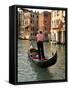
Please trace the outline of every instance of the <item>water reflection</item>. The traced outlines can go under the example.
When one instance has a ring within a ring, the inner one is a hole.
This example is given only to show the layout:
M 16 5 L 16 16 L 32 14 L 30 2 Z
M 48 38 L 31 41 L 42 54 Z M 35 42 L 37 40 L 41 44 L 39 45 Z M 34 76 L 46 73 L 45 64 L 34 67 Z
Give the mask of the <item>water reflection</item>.
M 55 52 L 57 50 L 58 55 L 57 62 L 56 64 L 48 68 L 41 68 L 39 67 L 30 60 L 29 61 L 28 55 L 27 51 L 28 52 L 29 45 L 30 47 L 30 42 L 27 40 L 18 40 L 18 82 L 34 81 L 49 80 L 53 80 L 64 79 L 65 77 L 65 46 L 60 45 L 56 45 L 52 44 L 52 45 L 49 43 L 44 43 L 44 46 L 45 56 L 51 57 L 52 56 L 52 52 Z M 32 41 L 32 45 L 36 47 L 37 45 L 35 41 Z

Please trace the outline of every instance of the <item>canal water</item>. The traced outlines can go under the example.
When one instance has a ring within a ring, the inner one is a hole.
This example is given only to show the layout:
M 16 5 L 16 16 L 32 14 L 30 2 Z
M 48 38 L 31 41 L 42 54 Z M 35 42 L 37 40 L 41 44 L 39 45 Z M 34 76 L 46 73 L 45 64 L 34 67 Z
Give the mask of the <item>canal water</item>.
M 34 81 L 49 80 L 60 80 L 65 79 L 65 46 L 63 45 L 58 45 L 50 43 L 44 42 L 44 52 L 46 57 L 51 57 L 52 56 L 52 52 L 55 53 L 57 49 L 57 51 L 58 55 L 56 56 L 58 56 L 56 64 L 47 68 L 43 68 L 39 67 L 31 61 L 28 57 L 28 50 L 30 46 L 30 41 L 28 40 L 18 40 L 18 82 L 23 82 Z M 35 41 L 32 41 L 31 44 L 36 47 L 37 46 Z

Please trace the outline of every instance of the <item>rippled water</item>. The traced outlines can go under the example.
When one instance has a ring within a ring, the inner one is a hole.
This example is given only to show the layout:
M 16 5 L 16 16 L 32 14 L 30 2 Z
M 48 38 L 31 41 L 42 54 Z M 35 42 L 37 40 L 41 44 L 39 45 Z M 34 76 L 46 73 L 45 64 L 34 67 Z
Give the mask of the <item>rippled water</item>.
M 52 56 L 52 52 L 56 52 L 57 49 L 58 56 L 56 64 L 47 68 L 41 68 L 39 67 L 30 60 L 29 60 L 27 52 L 28 52 L 28 49 L 30 45 L 30 42 L 27 40 L 18 40 L 18 82 L 23 82 L 34 81 L 49 80 L 58 80 L 65 79 L 65 46 L 61 45 L 49 44 L 51 43 L 44 42 L 44 48 L 45 56 L 51 57 Z M 36 42 L 32 41 L 33 46 L 36 46 Z

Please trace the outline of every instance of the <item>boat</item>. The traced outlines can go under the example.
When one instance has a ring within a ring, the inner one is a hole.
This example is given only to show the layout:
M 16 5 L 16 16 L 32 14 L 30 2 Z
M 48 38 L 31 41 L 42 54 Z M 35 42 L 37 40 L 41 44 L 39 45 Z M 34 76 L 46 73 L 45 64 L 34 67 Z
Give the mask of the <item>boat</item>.
M 51 66 L 55 64 L 57 60 L 57 52 L 56 50 L 55 54 L 52 53 L 53 56 L 49 58 L 47 57 L 46 57 L 43 59 L 44 58 L 40 59 L 36 56 L 38 56 L 38 51 L 39 50 L 33 49 L 33 52 L 37 53 L 34 58 L 34 56 L 32 56 L 30 49 L 28 51 L 28 56 L 30 60 L 31 60 L 37 65 L 41 67 L 47 67 Z

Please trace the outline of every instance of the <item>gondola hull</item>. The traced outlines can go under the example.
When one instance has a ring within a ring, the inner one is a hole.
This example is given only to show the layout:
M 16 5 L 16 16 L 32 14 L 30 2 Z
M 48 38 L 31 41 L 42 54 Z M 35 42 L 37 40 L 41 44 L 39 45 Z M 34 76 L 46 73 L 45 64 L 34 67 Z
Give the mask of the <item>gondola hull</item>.
M 31 57 L 30 52 L 28 52 L 29 59 L 30 59 L 37 65 L 41 67 L 47 67 L 51 66 L 55 64 L 57 60 L 57 52 L 53 55 L 54 56 L 50 58 L 45 60 L 41 60 Z

